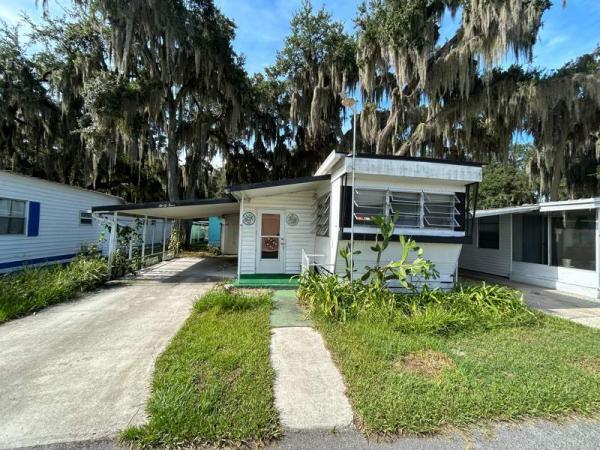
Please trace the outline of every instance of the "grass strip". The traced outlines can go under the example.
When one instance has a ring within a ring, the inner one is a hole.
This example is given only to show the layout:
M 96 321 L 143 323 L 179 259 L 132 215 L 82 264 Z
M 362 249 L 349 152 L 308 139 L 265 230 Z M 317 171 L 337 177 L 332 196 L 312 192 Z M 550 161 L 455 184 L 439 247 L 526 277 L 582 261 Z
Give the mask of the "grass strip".
M 227 291 L 215 288 L 198 300 L 191 315 L 164 352 L 157 360 L 151 397 L 147 406 L 149 421 L 143 426 L 126 429 L 121 435 L 122 439 L 144 446 L 225 445 L 254 444 L 268 441 L 280 435 L 278 414 L 274 406 L 273 391 L 274 372 L 271 367 L 269 354 L 270 336 L 269 318 L 272 305 L 272 293 L 253 291 Z
M 423 434 L 439 431 L 447 426 L 464 427 L 481 421 L 510 420 L 528 417 L 555 418 L 576 413 L 587 415 L 600 411 L 600 331 L 548 316 L 541 316 L 536 325 L 502 328 L 447 335 L 403 332 L 393 320 L 378 322 L 368 318 L 352 320 L 345 323 L 316 321 L 345 378 L 349 394 L 362 429 L 368 434 Z
M 108 270 L 106 260 L 99 258 L 89 258 L 80 257 L 67 265 L 56 265 L 37 268 L 27 268 L 17 273 L 0 276 L 0 323 L 32 313 L 54 304 L 72 300 L 82 293 L 94 289 L 108 280 Z

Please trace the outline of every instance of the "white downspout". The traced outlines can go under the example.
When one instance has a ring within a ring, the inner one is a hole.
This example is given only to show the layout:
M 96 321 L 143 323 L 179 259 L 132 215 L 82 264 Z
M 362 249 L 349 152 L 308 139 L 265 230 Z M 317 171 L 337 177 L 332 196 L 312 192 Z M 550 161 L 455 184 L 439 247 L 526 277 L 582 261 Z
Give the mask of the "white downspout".
M 166 247 L 166 236 L 167 222 L 167 218 L 164 218 L 163 221 L 163 229 L 162 248 L 162 261 L 166 260 L 165 259 Z
M 142 268 L 144 264 L 145 253 L 146 243 L 147 225 L 148 217 L 146 214 L 144 217 L 143 231 L 142 244 L 141 256 Z
M 115 211 L 113 214 L 113 219 L 111 224 L 111 228 L 109 241 L 108 256 L 108 266 L 109 274 L 111 271 L 115 252 L 116 248 L 117 232 L 118 223 L 117 225 L 118 217 L 118 212 Z

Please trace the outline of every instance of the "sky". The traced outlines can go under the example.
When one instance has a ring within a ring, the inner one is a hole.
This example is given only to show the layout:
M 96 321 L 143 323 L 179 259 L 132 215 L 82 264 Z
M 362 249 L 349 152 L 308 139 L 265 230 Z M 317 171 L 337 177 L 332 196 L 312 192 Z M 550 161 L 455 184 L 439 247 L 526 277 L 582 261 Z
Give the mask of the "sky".
M 237 33 L 234 45 L 235 51 L 246 56 L 246 68 L 249 73 L 259 72 L 274 62 L 277 50 L 281 49 L 289 29 L 289 22 L 295 11 L 300 8 L 301 0 L 214 0 L 217 5 L 225 15 L 234 20 L 237 26 Z M 600 44 L 600 0 L 567 0 L 567 6 L 563 9 L 561 0 L 554 0 L 555 5 L 543 17 L 544 25 L 539 36 L 539 42 L 535 45 L 533 66 L 550 70 L 555 69 L 578 56 L 591 51 Z M 321 2 L 313 0 L 315 7 L 324 6 L 336 20 L 343 22 L 347 32 L 354 33 L 353 19 L 362 0 L 326 0 Z M 36 6 L 36 0 L 0 0 L 0 18 L 10 24 L 15 24 L 19 19 L 20 11 L 25 12 L 36 19 L 42 15 L 41 6 Z M 450 36 L 456 25 L 450 17 L 446 17 L 442 27 L 442 36 Z M 61 14 L 62 5 L 69 6 L 69 0 L 50 0 L 52 14 Z

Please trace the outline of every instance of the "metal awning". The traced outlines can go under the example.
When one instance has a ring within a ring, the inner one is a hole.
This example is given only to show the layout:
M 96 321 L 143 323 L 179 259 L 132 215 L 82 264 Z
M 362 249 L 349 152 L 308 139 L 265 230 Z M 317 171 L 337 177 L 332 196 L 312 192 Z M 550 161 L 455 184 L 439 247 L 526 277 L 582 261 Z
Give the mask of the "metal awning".
M 117 212 L 119 215 L 136 216 L 141 217 L 146 216 L 156 218 L 181 219 L 198 219 L 229 214 L 239 213 L 239 203 L 232 197 L 212 199 L 171 201 L 102 206 L 93 207 L 92 212 L 97 214 Z
M 246 198 L 253 198 L 257 197 L 279 195 L 292 193 L 300 191 L 314 190 L 323 185 L 329 183 L 330 175 L 321 175 L 319 176 L 310 176 L 291 179 L 286 179 L 268 182 L 257 183 L 236 185 L 230 186 L 226 188 L 226 192 L 238 199 L 241 199 L 242 195 Z
M 538 205 L 525 205 L 523 206 L 510 207 L 482 210 L 476 211 L 475 216 L 477 218 L 484 217 L 488 217 L 501 215 L 512 214 L 521 214 L 534 211 L 538 211 L 541 207 Z

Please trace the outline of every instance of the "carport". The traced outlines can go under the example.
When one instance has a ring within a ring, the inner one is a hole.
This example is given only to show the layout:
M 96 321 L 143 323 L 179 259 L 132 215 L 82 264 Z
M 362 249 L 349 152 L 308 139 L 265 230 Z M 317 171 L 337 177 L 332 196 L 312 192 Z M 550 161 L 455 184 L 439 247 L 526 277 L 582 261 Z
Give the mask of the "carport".
M 94 218 L 108 224 L 110 228 L 110 234 L 108 242 L 108 251 L 109 266 L 112 262 L 117 246 L 117 225 L 120 218 L 132 218 L 143 219 L 143 225 L 141 251 L 141 256 L 144 260 L 146 247 L 148 220 L 162 220 L 163 225 L 162 254 L 164 259 L 166 255 L 167 225 L 172 224 L 177 220 L 184 220 L 205 219 L 212 216 L 221 216 L 239 214 L 240 206 L 238 202 L 231 197 L 213 199 L 169 201 L 165 202 L 152 202 L 132 204 L 100 206 L 91 208 Z M 131 244 L 128 254 L 131 258 Z

